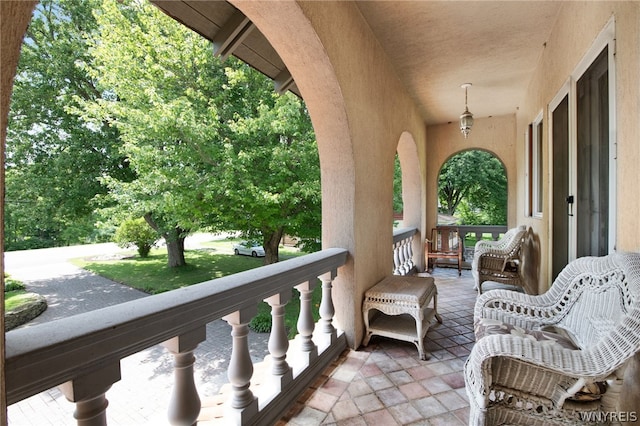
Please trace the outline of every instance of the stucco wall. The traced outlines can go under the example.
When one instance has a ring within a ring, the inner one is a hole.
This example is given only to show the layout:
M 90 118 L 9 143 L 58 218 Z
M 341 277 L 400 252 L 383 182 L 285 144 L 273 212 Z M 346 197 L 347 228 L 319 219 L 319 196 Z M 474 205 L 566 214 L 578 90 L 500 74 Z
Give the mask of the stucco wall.
M 524 171 L 524 134 L 527 126 L 541 110 L 544 114 L 544 121 L 548 122 L 548 104 L 565 84 L 612 16 L 615 18 L 616 42 L 615 70 L 616 88 L 617 168 L 617 225 L 616 234 L 617 250 L 632 251 L 640 250 L 640 194 L 639 178 L 640 150 L 640 130 L 638 118 L 640 87 L 638 83 L 640 68 L 640 2 L 564 2 L 555 27 L 549 39 L 527 92 L 526 101 L 521 107 L 517 116 L 517 132 L 519 139 L 517 145 L 518 169 Z M 551 258 L 549 237 L 550 221 L 550 198 L 545 198 L 543 206 L 544 215 L 542 219 L 524 217 L 524 191 L 518 191 L 518 222 L 529 225 L 539 237 L 541 269 L 539 287 L 542 292 L 550 285 L 550 274 Z M 550 194 L 549 187 L 549 134 L 545 131 L 543 135 L 544 148 L 544 186 L 546 194 Z M 525 178 L 524 173 L 518 173 L 518 188 L 524 188 Z
M 492 153 L 501 160 L 506 169 L 508 189 L 508 204 L 507 221 L 509 227 L 516 226 L 516 207 L 517 193 L 516 178 L 517 174 L 516 165 L 516 128 L 515 115 L 484 118 L 474 118 L 474 122 L 471 132 L 466 140 L 460 131 L 458 122 L 428 126 L 427 131 L 428 149 L 426 183 L 427 181 L 426 218 L 428 230 L 437 224 L 437 185 L 438 177 L 441 167 L 450 157 L 459 152 L 471 149 L 482 149 Z
M 351 255 L 348 265 L 341 269 L 333 290 L 337 326 L 346 331 L 350 346 L 359 347 L 364 329 L 361 308 L 364 292 L 392 271 L 392 204 L 394 159 L 400 140 L 414 140 L 420 161 L 407 168 L 416 172 L 424 171 L 425 142 L 426 134 L 424 124 L 410 97 L 396 76 L 388 60 L 355 4 L 346 2 L 299 2 L 233 2 L 235 5 L 253 21 L 276 49 L 294 78 L 309 109 L 318 141 L 322 174 L 323 208 L 323 247 L 347 247 Z M 422 227 L 424 222 L 421 201 L 408 208 L 419 210 L 409 212 L 410 226 Z M 407 188 L 409 193 L 422 199 L 424 192 L 424 177 L 407 179 L 420 187 Z

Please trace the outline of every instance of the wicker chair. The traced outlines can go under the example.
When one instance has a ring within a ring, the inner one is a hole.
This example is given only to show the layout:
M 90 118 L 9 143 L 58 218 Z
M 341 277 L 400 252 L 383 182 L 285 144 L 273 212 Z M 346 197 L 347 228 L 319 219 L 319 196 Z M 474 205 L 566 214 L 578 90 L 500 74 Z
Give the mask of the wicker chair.
M 474 313 L 477 341 L 465 365 L 465 383 L 470 402 L 470 425 L 522 424 L 527 425 L 558 425 L 609 424 L 613 419 L 611 413 L 621 412 L 620 395 L 626 401 L 628 391 L 624 386 L 624 371 L 640 348 L 640 253 L 624 253 L 597 258 L 589 257 L 577 259 L 566 266 L 546 293 L 536 296 L 500 289 L 478 296 Z M 478 339 L 482 324 L 489 323 L 494 329 L 511 330 L 505 333 L 489 333 Z M 570 340 L 574 348 L 560 346 L 562 339 Z M 639 375 L 630 365 L 627 378 Z M 589 393 L 587 387 L 598 391 Z M 552 327 L 555 334 L 547 333 Z M 631 387 L 634 380 L 628 380 Z
M 498 282 L 499 283 L 524 287 L 521 272 L 521 264 L 520 253 L 522 242 L 526 233 L 526 226 L 519 226 L 508 230 L 500 240 L 496 241 L 489 241 L 481 240 L 476 243 L 474 251 L 474 256 L 472 264 L 472 274 L 475 280 L 475 288 L 482 294 L 482 284 L 486 281 Z

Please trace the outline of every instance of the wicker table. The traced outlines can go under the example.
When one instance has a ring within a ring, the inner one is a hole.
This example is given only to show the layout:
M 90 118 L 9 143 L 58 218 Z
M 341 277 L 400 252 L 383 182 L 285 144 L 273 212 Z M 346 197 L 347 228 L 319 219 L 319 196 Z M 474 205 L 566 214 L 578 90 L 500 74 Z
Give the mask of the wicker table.
M 437 311 L 437 290 L 432 277 L 400 276 L 389 276 L 367 291 L 363 305 L 363 313 L 366 330 L 363 345 L 367 346 L 371 337 L 375 335 L 383 336 L 414 343 L 417 346 L 421 360 L 429 359 L 424 348 L 424 338 L 430 326 L 431 320 L 435 317 L 440 324 L 442 320 Z M 433 307 L 428 306 L 433 299 Z

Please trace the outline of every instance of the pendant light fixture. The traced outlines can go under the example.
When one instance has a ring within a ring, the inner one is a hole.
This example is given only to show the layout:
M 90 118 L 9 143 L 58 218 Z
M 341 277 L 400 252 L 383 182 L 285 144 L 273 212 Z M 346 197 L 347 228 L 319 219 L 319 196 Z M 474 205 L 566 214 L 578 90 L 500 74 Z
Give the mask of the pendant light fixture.
M 467 105 L 467 89 L 473 84 L 469 83 L 465 83 L 460 86 L 465 89 L 465 110 L 460 117 L 460 129 L 466 139 L 470 133 L 473 122 L 473 114 L 469 112 Z

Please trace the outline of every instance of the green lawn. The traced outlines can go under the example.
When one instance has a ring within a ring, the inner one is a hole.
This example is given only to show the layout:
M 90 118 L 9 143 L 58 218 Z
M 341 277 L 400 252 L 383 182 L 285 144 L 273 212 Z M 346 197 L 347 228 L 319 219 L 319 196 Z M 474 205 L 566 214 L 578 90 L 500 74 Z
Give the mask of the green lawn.
M 72 263 L 80 267 L 112 280 L 151 294 L 156 294 L 263 266 L 263 259 L 233 255 L 232 246 L 236 240 L 221 240 L 204 243 L 202 249 L 185 251 L 186 266 L 178 268 L 168 268 L 166 249 L 154 249 L 148 258 L 140 258 L 133 250 L 130 257 L 115 260 L 74 259 Z M 293 289 L 293 299 L 286 305 L 285 322 L 292 338 L 295 333 L 299 308 L 299 293 Z M 257 331 L 269 331 L 271 321 L 270 316 L 270 307 L 263 301 L 258 308 L 258 314 L 250 326 Z M 281 260 L 305 254 L 290 248 L 280 248 Z M 317 312 L 321 297 L 321 289 L 318 285 L 313 297 L 314 315 L 317 321 L 318 316 Z
M 104 277 L 151 294 L 156 294 L 255 268 L 263 266 L 263 259 L 233 255 L 232 246 L 236 240 L 220 240 L 203 244 L 206 248 L 185 251 L 186 266 L 177 268 L 168 268 L 166 249 L 153 249 L 148 258 L 140 258 L 133 250 L 128 257 L 118 260 L 107 260 L 75 259 L 71 262 L 77 266 L 93 272 Z M 286 247 L 280 253 L 281 260 L 304 254 Z

